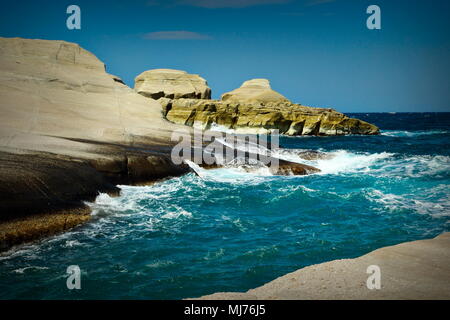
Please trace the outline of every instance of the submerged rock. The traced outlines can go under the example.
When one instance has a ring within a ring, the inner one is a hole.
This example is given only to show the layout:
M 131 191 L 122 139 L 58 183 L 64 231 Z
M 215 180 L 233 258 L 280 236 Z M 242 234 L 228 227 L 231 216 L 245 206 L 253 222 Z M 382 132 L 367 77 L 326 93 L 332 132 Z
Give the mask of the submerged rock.
M 211 90 L 208 86 L 206 80 L 198 75 L 188 73 L 184 71 L 168 69 L 156 69 L 142 72 L 135 80 L 135 91 L 140 94 L 146 97 L 157 99 L 164 97 L 173 99 L 184 98 L 209 99 L 211 98 Z

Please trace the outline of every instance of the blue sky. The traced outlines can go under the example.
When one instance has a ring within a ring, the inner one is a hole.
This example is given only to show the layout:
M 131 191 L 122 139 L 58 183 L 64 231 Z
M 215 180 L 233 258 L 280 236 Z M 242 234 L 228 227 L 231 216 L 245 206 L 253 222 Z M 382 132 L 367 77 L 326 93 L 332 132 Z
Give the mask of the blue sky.
M 60 39 L 79 43 L 84 48 L 96 54 L 107 66 L 108 72 L 120 76 L 128 85 L 133 86 L 135 77 L 145 70 L 157 68 L 175 68 L 198 74 L 206 79 L 212 89 L 214 98 L 241 85 L 243 81 L 253 78 L 269 78 L 273 88 L 295 102 L 318 107 L 332 107 L 343 112 L 430 111 L 450 111 L 450 92 L 448 77 L 450 73 L 450 1 L 376 0 L 151 0 L 108 1 L 82 0 L 58 0 L 1 2 L 0 36 L 51 39 Z M 66 25 L 66 7 L 72 4 L 80 5 L 82 16 L 82 30 L 67 30 Z M 366 26 L 366 9 L 371 3 L 381 7 L 382 30 L 369 30 Z

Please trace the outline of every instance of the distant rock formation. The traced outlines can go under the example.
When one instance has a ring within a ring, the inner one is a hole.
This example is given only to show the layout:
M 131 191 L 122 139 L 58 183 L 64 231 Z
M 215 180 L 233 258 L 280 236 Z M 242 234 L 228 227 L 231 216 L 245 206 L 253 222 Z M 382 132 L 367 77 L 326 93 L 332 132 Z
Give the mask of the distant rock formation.
M 378 127 L 363 121 L 349 117 L 332 109 L 314 108 L 292 103 L 287 98 L 271 89 L 268 79 L 253 79 L 243 83 L 241 87 L 230 92 L 223 94 L 221 100 L 177 99 L 162 98 L 159 101 L 163 107 L 163 114 L 169 121 L 179 124 L 209 129 L 219 126 L 223 128 L 234 130 L 238 133 L 250 133 L 261 134 L 273 132 L 276 128 L 282 134 L 293 136 L 300 135 L 334 135 L 357 134 L 371 135 L 380 133 Z
M 152 98 L 156 100 L 163 97 L 174 99 L 184 98 L 207 99 L 211 99 L 211 90 L 208 86 L 206 80 L 198 75 L 190 74 L 184 71 L 168 69 L 155 69 L 141 73 L 135 80 L 135 88 L 136 92 L 144 96 Z
M 289 102 L 289 100 L 277 92 L 271 89 L 269 80 L 265 79 L 253 79 L 244 82 L 241 87 L 229 92 L 222 95 L 221 98 L 222 101 L 230 102 L 249 103 L 259 103 L 263 104 L 272 103 L 278 103 Z

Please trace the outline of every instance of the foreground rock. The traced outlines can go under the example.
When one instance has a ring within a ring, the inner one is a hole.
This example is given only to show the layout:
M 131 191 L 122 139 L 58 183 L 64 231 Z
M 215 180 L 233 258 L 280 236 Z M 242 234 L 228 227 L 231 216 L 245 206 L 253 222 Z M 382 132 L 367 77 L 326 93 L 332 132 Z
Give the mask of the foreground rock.
M 348 117 L 332 109 L 314 108 L 292 103 L 280 94 L 272 90 L 267 79 L 256 79 L 247 81 L 239 88 L 223 95 L 221 100 L 177 99 L 159 99 L 163 107 L 163 114 L 170 122 L 207 129 L 214 129 L 218 126 L 224 129 L 231 129 L 238 133 L 246 133 L 263 134 L 272 132 L 276 129 L 282 134 L 293 136 L 300 135 L 312 135 L 317 136 L 355 134 L 374 135 L 379 133 L 379 128 L 364 121 Z
M 358 258 L 338 260 L 306 267 L 278 278 L 262 286 L 243 293 L 217 293 L 199 298 L 204 300 L 215 299 L 223 300 L 248 299 L 285 299 L 289 300 L 322 299 L 444 299 L 450 299 L 450 233 L 445 233 L 433 239 L 409 242 L 379 249 Z M 367 268 L 372 265 L 380 266 L 381 276 L 381 289 L 368 290 L 366 283 L 367 279 L 371 275 L 366 273 Z
M 173 99 L 184 98 L 209 99 L 211 98 L 211 90 L 208 86 L 206 81 L 198 75 L 189 74 L 184 71 L 168 69 L 156 69 L 152 70 L 146 71 L 135 78 L 135 90 L 141 95 L 155 99 L 158 99 L 164 97 Z
M 186 166 L 176 166 L 171 162 L 170 153 L 172 147 L 171 132 L 180 127 L 162 118 L 160 104 L 135 92 L 116 77 L 105 72 L 105 65 L 92 54 L 75 44 L 62 41 L 32 40 L 16 38 L 0 38 L 0 223 L 0 248 L 4 249 L 13 244 L 40 236 L 72 227 L 75 221 L 87 221 L 85 216 L 67 218 L 66 213 L 86 214 L 84 201 L 93 201 L 99 192 L 117 193 L 116 183 L 146 183 L 164 177 L 181 175 L 190 169 Z M 43 214 L 53 214 L 54 219 L 41 218 Z M 11 223 L 16 223 L 17 228 L 11 227 Z M 57 214 L 63 214 L 60 220 Z M 36 224 L 31 217 L 36 217 Z M 27 224 L 19 224 L 26 220 Z

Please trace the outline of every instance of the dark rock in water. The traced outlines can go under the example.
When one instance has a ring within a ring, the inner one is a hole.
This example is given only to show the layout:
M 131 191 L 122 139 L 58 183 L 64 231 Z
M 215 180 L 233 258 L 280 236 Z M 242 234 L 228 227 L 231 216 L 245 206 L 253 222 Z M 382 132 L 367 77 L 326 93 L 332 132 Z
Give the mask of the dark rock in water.
M 61 210 L 69 210 L 73 208 L 83 207 L 83 201 L 93 201 L 100 192 L 112 194 L 119 194 L 119 189 L 114 185 L 119 183 L 138 184 L 170 176 L 177 176 L 187 172 L 189 167 L 174 165 L 168 155 L 157 155 L 149 153 L 141 153 L 134 151 L 128 154 L 124 151 L 124 157 L 98 159 L 85 161 L 75 161 L 66 157 L 44 154 L 24 155 L 18 154 L 0 153 L 0 222 L 11 219 L 38 213 L 46 213 Z
M 91 217 L 90 212 L 91 209 L 87 206 L 81 207 L 82 206 L 68 210 L 62 210 L 50 211 L 44 214 L 39 214 L 28 216 L 18 217 L 12 220 L 9 220 L 0 224 L 0 252 L 7 250 L 13 246 L 39 239 L 40 237 L 51 235 L 65 231 L 85 222 L 89 221 Z
M 271 167 L 270 167 L 272 174 L 279 175 L 306 175 L 320 172 L 321 170 L 317 168 L 308 165 L 297 163 L 292 162 L 284 160 L 279 160 L 279 164 L 278 167 L 274 167 L 273 172 Z
M 128 155 L 123 151 L 123 156 L 76 161 L 66 157 L 47 154 L 12 154 L 0 152 L 0 251 L 6 250 L 15 245 L 35 240 L 46 235 L 50 235 L 67 230 L 90 219 L 90 208 L 83 202 L 88 201 L 94 201 L 100 191 L 112 195 L 118 195 L 120 191 L 114 184 L 139 184 L 170 176 L 176 176 L 188 172 L 188 167 L 174 165 L 168 155 L 154 155 L 130 150 Z M 115 152 L 121 150 L 117 147 Z
M 25 155 L 0 153 L 0 222 L 10 219 L 37 213 L 74 208 L 82 205 L 82 200 L 93 201 L 99 192 L 116 192 L 120 191 L 87 163 L 71 161 L 63 158 L 49 155 Z
M 281 160 L 280 164 L 277 166 L 269 166 L 269 171 L 274 175 L 288 176 L 293 175 L 306 175 L 320 172 L 321 170 L 317 168 L 308 165 L 302 164 Z M 260 168 L 260 167 L 248 165 L 241 166 L 241 168 L 250 173 L 254 172 Z M 212 169 L 216 169 L 224 167 L 223 165 L 219 165 L 215 164 L 211 165 L 203 164 L 199 166 L 207 170 Z
M 307 165 L 276 158 L 269 156 L 247 152 L 245 152 L 240 159 L 239 163 L 235 163 L 234 165 L 240 167 L 246 171 L 249 172 L 255 171 L 262 167 L 263 164 L 268 167 L 271 173 L 275 175 L 305 175 L 320 172 L 320 169 Z M 231 165 L 228 163 L 226 164 L 217 159 L 222 159 L 222 155 L 219 157 L 215 157 L 214 163 L 210 164 L 203 163 L 199 166 L 205 169 L 215 169 Z M 224 152 L 228 152 L 235 155 L 234 161 L 237 159 L 237 151 L 225 146 L 224 147 Z M 314 155 L 317 157 L 327 155 L 317 152 L 311 151 L 310 157 Z M 253 163 L 256 159 L 257 163 Z

